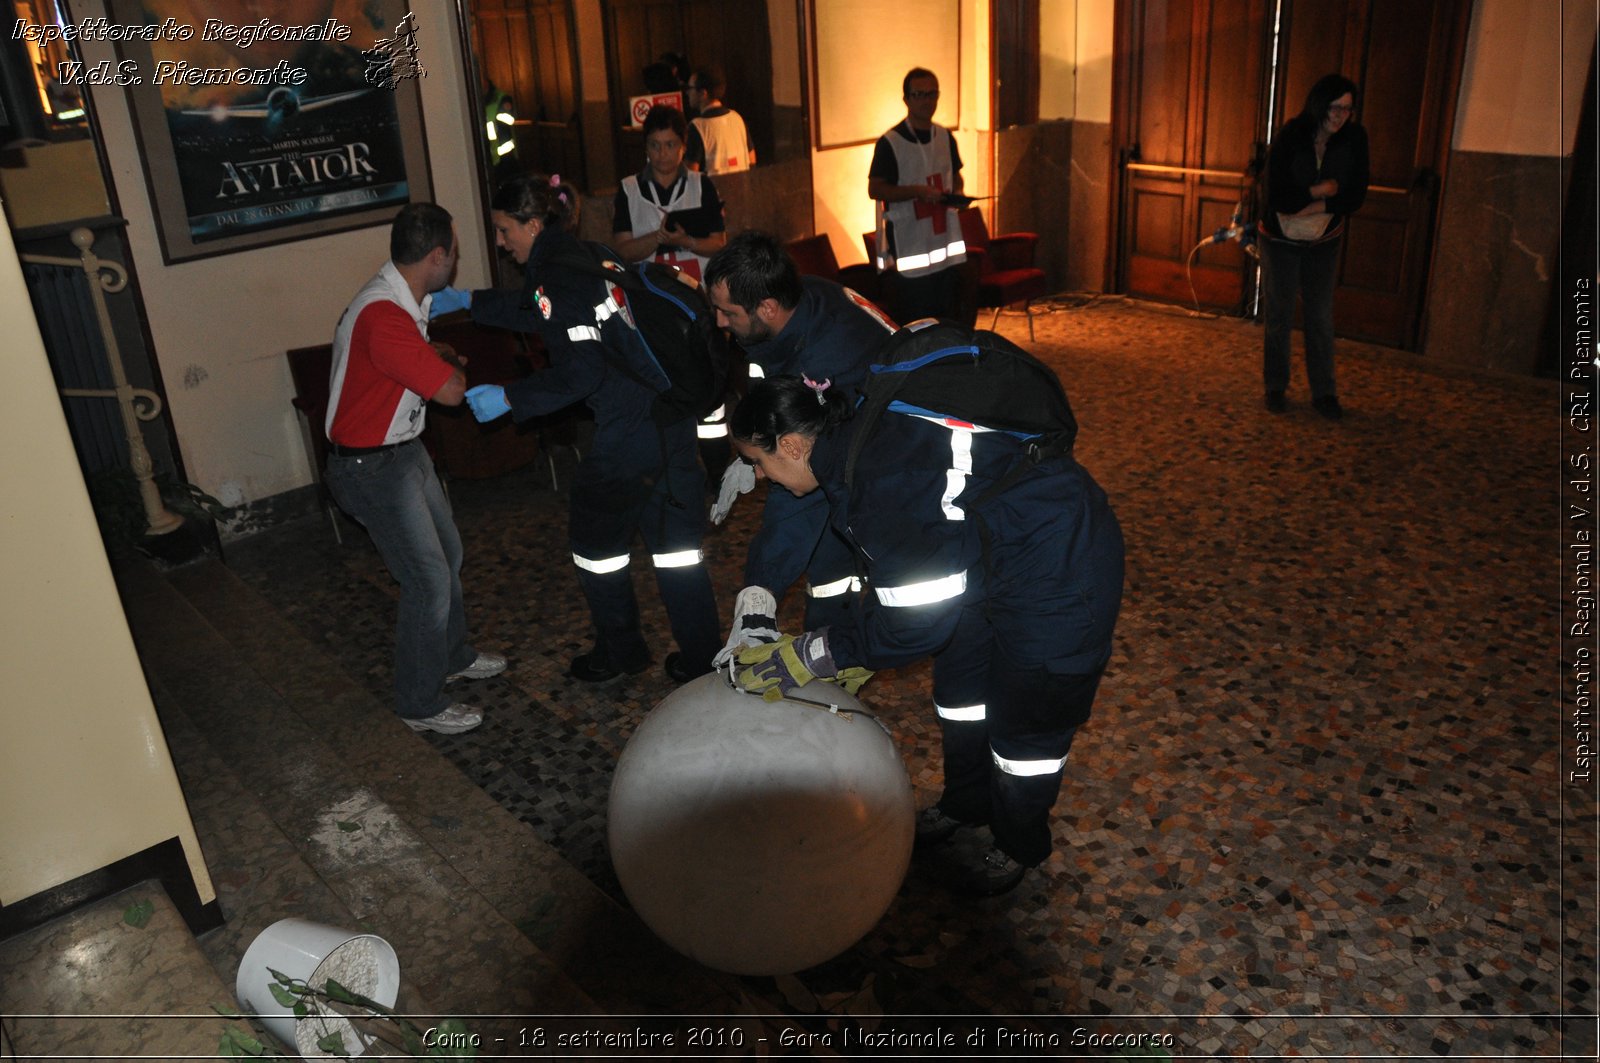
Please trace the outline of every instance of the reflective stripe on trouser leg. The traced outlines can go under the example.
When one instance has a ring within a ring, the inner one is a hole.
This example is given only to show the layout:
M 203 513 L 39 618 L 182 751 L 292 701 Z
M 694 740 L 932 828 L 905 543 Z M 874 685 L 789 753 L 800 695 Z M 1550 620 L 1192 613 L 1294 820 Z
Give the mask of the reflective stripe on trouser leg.
M 997 657 L 991 676 L 989 711 L 989 739 L 991 746 L 992 815 L 991 826 L 996 845 L 1019 862 L 1031 866 L 1042 862 L 1052 849 L 1051 811 L 1059 795 L 1065 765 L 1078 726 L 1088 718 L 1103 669 L 1086 674 L 1051 673 L 1040 665 L 1022 666 Z
M 1034 867 L 1048 856 L 1052 848 L 1050 814 L 1060 792 L 1067 755 L 1064 749 L 1059 757 L 1024 759 L 1003 757 L 997 753 L 993 754 L 995 769 L 991 773 L 991 830 L 997 846 L 1022 864 Z M 1074 729 L 1066 733 L 1065 744 L 1070 747 Z
M 806 591 L 807 595 L 813 598 L 830 598 L 860 591 L 862 584 L 858 576 L 850 576 L 822 584 L 808 584 Z
M 596 649 L 612 667 L 630 669 L 643 665 L 650 656 L 640 629 L 638 609 L 630 567 L 630 551 L 649 492 L 642 483 L 630 480 L 601 481 L 581 472 L 572 487 L 569 515 L 569 545 L 595 630 Z
M 944 788 L 938 804 L 946 814 L 969 823 L 988 823 L 991 819 L 991 760 L 987 702 L 991 631 L 980 606 L 964 608 L 948 647 L 936 656 L 933 665 L 933 698 L 942 736 Z
M 819 522 L 819 530 L 806 567 L 807 591 L 804 603 L 804 623 L 807 630 L 839 625 L 854 625 L 862 582 L 856 575 L 856 559 L 850 545 L 833 529 Z M 819 510 L 818 517 L 825 518 L 826 510 Z
M 658 591 L 666 610 L 672 635 L 685 665 L 692 671 L 709 668 L 711 658 L 721 647 L 722 637 L 720 614 L 700 546 L 705 524 L 705 509 L 697 505 L 670 505 L 668 499 L 675 491 L 678 498 L 698 498 L 704 491 L 705 478 L 697 464 L 682 460 L 654 485 L 639 529 L 649 549 Z
M 728 436 L 728 427 L 726 421 L 726 404 L 719 407 L 698 423 L 696 430 L 697 438 L 704 440 L 722 438 Z

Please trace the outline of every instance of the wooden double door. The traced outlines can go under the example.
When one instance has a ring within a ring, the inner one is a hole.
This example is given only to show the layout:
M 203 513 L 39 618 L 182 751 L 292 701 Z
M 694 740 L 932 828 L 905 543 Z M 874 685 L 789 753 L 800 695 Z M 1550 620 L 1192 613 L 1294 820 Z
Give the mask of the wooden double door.
M 1340 334 L 1413 350 L 1418 342 L 1431 244 L 1464 50 L 1469 0 L 1123 0 L 1118 8 L 1115 137 L 1119 169 L 1115 273 L 1119 290 L 1138 296 L 1250 314 L 1255 304 L 1255 261 L 1236 239 L 1195 248 L 1236 217 L 1252 222 L 1259 211 L 1257 180 L 1271 135 L 1300 110 L 1310 86 L 1325 73 L 1342 72 L 1362 88 L 1357 117 L 1367 128 L 1371 149 L 1371 182 L 1366 204 L 1352 219 L 1342 248 L 1335 317 Z

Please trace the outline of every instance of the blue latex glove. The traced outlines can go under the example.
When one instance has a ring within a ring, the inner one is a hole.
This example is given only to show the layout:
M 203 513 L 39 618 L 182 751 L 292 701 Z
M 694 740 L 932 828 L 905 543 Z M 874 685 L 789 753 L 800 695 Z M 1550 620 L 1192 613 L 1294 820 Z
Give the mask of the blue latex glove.
M 465 397 L 477 421 L 486 423 L 510 412 L 511 407 L 505 395 L 504 388 L 498 385 L 479 385 L 467 390 Z
M 449 313 L 470 308 L 472 301 L 472 291 L 450 287 L 446 287 L 432 293 L 432 300 L 429 313 L 430 320 Z

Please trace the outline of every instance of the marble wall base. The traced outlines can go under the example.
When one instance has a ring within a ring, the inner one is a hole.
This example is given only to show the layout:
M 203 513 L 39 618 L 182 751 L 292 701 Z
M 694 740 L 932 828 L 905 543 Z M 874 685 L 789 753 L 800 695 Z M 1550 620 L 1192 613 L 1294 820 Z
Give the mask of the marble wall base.
M 1532 373 L 1539 362 L 1541 341 L 1551 304 L 1551 287 L 1558 279 L 1561 206 L 1566 196 L 1562 158 L 1455 151 L 1451 157 L 1432 263 L 1423 349 L 1426 356 L 1455 365 L 1520 373 Z

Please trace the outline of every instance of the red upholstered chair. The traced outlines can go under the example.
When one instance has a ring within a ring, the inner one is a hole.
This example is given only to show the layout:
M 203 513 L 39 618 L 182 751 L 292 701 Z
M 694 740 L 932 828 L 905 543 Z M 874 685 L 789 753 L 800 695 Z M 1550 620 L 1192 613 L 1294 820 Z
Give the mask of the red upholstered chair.
M 824 233 L 799 238 L 786 244 L 785 248 L 794 260 L 801 274 L 819 276 L 834 281 L 852 289 L 872 302 L 879 302 L 879 284 L 875 267 L 869 263 L 859 263 L 841 267 L 833 250 L 830 237 Z
M 1048 279 L 1044 271 L 1034 265 L 1038 234 L 1030 232 L 1019 232 L 990 237 L 981 212 L 969 206 L 959 211 L 960 224 L 970 259 L 977 260 L 977 307 L 994 309 L 991 331 L 997 323 L 1000 309 L 1021 302 L 1028 319 L 1030 341 L 1034 335 L 1030 301 L 1048 294 Z

